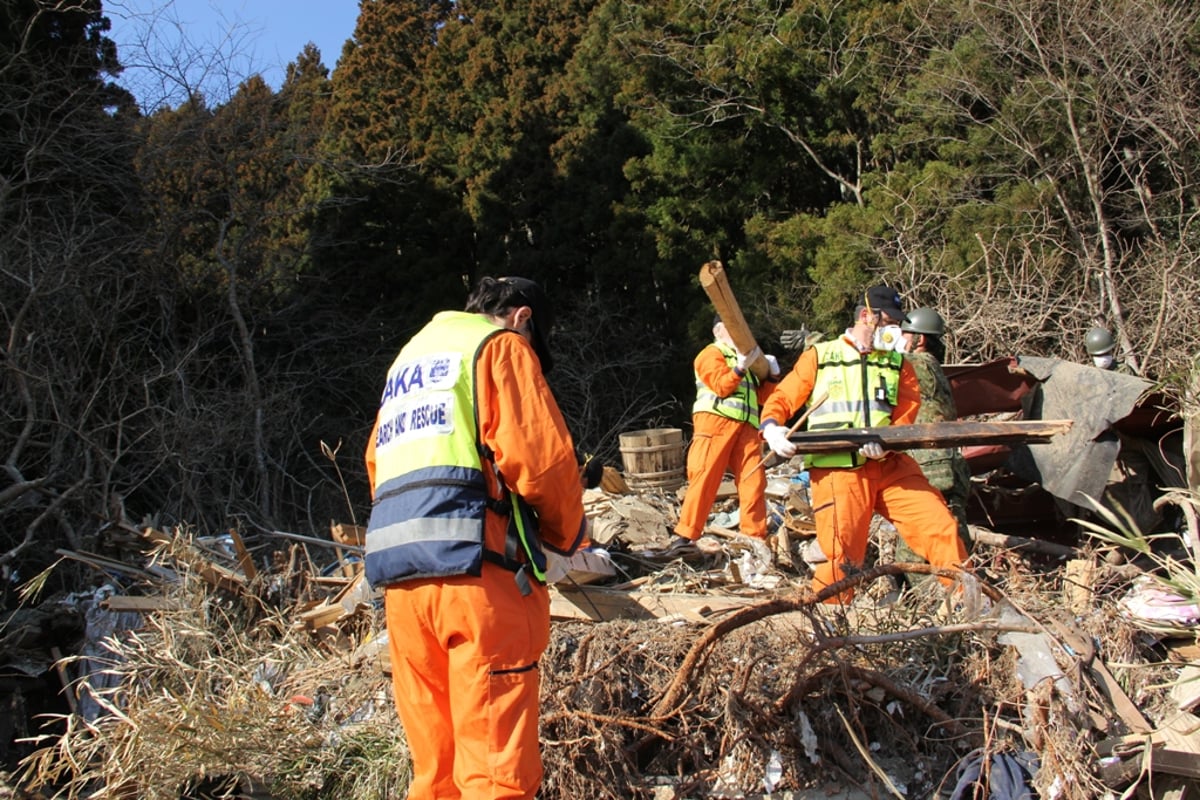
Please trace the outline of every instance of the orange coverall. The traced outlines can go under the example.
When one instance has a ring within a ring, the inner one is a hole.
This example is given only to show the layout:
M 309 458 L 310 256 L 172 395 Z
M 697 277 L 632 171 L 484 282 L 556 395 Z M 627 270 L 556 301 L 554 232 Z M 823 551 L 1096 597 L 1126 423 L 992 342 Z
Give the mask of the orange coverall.
M 687 477 L 689 484 L 675 529 L 678 535 L 694 540 L 700 538 L 727 468 L 732 471 L 739 498 L 739 529 L 747 536 L 765 540 L 767 534 L 766 505 L 765 501 L 766 473 L 759 465 L 762 459 L 762 442 L 754 425 L 709 412 L 698 412 L 693 415 L 693 435 L 687 458 Z M 694 359 L 694 368 L 699 379 L 720 397 L 727 397 L 736 391 L 743 378 L 731 369 L 721 351 L 715 345 L 707 345 Z M 755 389 L 759 408 L 775 387 L 775 382 L 763 382 Z
M 545 585 L 532 581 L 532 593 L 523 597 L 512 572 L 485 560 L 480 578 L 463 576 L 409 580 L 385 587 L 385 607 L 395 700 L 412 755 L 413 775 L 407 797 L 411 800 L 462 798 L 469 800 L 534 799 L 543 775 L 539 744 L 539 659 L 550 640 L 549 592 Z M 480 440 L 491 448 L 507 485 L 537 509 L 541 541 L 554 549 L 570 554 L 579 545 L 584 528 L 582 489 L 572 441 L 531 346 L 520 335 L 499 335 L 487 340 L 475 365 Z M 488 511 L 485 526 L 486 547 L 504 553 L 507 518 Z M 365 455 L 371 492 L 375 493 L 374 430 Z M 485 466 L 492 497 L 499 497 L 492 471 Z
M 937 490 L 932 487 L 913 458 L 902 452 L 889 452 L 883 459 L 871 460 L 856 468 L 811 468 L 811 498 L 818 543 L 828 560 L 815 566 L 811 587 L 815 593 L 845 577 L 843 565 L 861 566 L 866 556 L 871 518 L 876 512 L 893 523 L 901 537 L 930 564 L 940 567 L 960 567 L 968 555 L 957 533 L 957 523 Z M 782 380 L 763 406 L 762 420 L 784 425 L 808 401 L 816 379 L 818 363 L 816 349 L 808 348 L 800 357 L 791 372 Z M 919 382 L 911 364 L 905 361 L 901 368 L 897 400 L 890 420 L 893 425 L 913 424 L 920 406 Z M 844 592 L 826 602 L 849 602 L 853 592 Z

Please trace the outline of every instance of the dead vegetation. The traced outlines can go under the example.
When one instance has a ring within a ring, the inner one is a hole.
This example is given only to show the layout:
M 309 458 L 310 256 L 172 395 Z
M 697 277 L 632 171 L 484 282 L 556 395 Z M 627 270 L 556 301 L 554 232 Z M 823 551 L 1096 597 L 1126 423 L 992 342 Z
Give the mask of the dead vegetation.
M 1150 781 L 1195 779 L 1197 681 L 1181 682 L 1188 661 L 1197 662 L 1195 628 L 1145 624 L 1122 610 L 1135 577 L 1151 575 L 1194 590 L 1195 567 L 1184 538 L 1148 543 L 1112 528 L 1065 559 L 980 544 L 975 579 L 962 580 L 952 603 L 936 579 L 896 592 L 897 579 L 932 571 L 925 565 L 879 564 L 846 579 L 858 592 L 850 606 L 829 606 L 810 593 L 801 548 L 810 526 L 793 495 L 782 506 L 775 553 L 768 559 L 734 533 L 714 527 L 698 560 L 657 563 L 640 548 L 668 522 L 675 498 L 660 493 L 621 495 L 593 492 L 588 505 L 619 574 L 605 583 L 557 585 L 552 642 L 542 661 L 544 798 L 650 798 L 741 797 L 789 790 L 798 796 L 948 797 L 966 771 L 1024 767 L 1039 796 L 1070 799 L 1145 795 Z M 402 798 L 408 777 L 405 743 L 392 706 L 379 611 L 369 599 L 348 601 L 358 577 L 322 578 L 301 544 L 249 578 L 237 568 L 238 555 L 203 549 L 183 531 L 143 536 L 160 541 L 149 565 L 160 578 L 139 599 L 140 623 L 105 639 L 107 683 L 70 656 L 71 690 L 96 708 L 49 718 L 46 734 L 13 781 L 23 797 L 143 797 Z M 879 526 L 872 551 L 888 554 L 887 526 Z M 1131 563 L 1109 564 L 1106 554 L 1121 550 Z M 121 597 L 106 597 L 109 608 L 123 607 Z

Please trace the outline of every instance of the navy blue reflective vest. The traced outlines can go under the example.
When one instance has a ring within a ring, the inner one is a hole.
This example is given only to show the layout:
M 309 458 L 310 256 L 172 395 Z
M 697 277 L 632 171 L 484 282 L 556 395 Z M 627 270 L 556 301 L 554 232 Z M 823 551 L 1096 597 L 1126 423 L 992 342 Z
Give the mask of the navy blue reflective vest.
M 535 518 L 528 506 L 511 494 L 511 504 L 489 497 L 484 469 L 495 469 L 489 455 L 479 441 L 474 379 L 476 361 L 484 344 L 493 336 L 506 331 L 480 315 L 463 312 L 441 312 L 405 346 L 390 367 L 381 401 L 375 442 L 376 474 L 375 504 L 367 527 L 365 573 L 372 587 L 422 578 L 481 574 L 483 560 L 489 560 L 522 574 L 519 550 L 522 545 L 535 577 L 540 578 L 545 559 L 537 543 Z M 485 516 L 487 509 L 510 516 L 510 529 L 521 528 L 520 542 L 510 535 L 504 555 L 485 550 Z

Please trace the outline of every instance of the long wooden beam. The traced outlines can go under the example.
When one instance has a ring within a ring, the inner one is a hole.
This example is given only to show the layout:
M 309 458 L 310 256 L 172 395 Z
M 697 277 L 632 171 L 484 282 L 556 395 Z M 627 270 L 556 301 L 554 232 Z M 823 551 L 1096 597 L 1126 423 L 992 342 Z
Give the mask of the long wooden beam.
M 990 444 L 1042 443 L 1069 430 L 1073 420 L 1023 420 L 1019 421 L 989 422 L 955 421 L 906 425 L 799 432 L 788 437 L 805 453 L 833 452 L 857 449 L 867 442 L 877 441 L 887 450 L 906 450 Z
M 700 268 L 699 278 L 701 285 L 709 297 L 726 328 L 737 350 L 741 353 L 749 354 L 758 345 L 745 319 L 728 281 L 723 264 L 719 261 L 709 261 Z M 761 380 L 769 376 L 770 366 L 761 352 L 749 366 L 752 372 Z

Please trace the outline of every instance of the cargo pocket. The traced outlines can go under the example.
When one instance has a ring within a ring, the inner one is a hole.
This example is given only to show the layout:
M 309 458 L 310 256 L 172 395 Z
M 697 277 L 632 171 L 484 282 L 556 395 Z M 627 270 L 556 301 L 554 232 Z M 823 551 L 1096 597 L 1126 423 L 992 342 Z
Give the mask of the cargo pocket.
M 506 669 L 496 669 L 489 672 L 489 697 L 488 708 L 489 730 L 489 761 L 492 775 L 497 785 L 494 797 L 532 797 L 542 778 L 543 770 L 540 754 L 538 733 L 539 673 L 537 663 Z
M 709 462 L 709 455 L 713 440 L 711 434 L 694 434 L 687 453 L 687 476 L 689 482 L 694 482 L 697 475 L 705 470 Z

